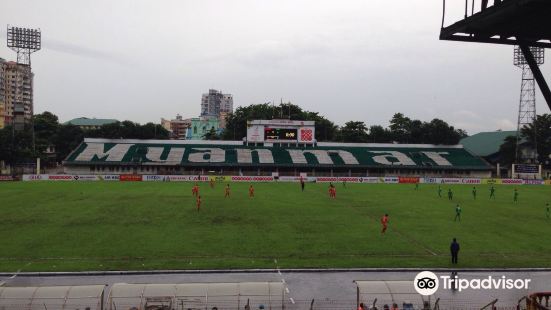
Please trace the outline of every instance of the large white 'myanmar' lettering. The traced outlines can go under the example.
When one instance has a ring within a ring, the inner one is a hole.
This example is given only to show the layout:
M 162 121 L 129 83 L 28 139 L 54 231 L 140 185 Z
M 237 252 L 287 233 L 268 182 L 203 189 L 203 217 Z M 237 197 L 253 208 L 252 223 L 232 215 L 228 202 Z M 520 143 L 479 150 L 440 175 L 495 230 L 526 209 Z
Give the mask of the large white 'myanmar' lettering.
M 307 162 L 306 158 L 303 154 L 309 153 L 314 155 L 320 164 L 332 164 L 333 162 L 330 157 L 327 153 L 326 151 L 312 150 L 311 150 L 310 150 L 288 149 L 290 150 L 287 150 L 290 155 L 292 162 L 296 164 L 307 164 Z
M 201 163 L 215 163 L 213 162 L 220 163 L 225 162 L 225 150 L 218 148 L 194 148 L 191 150 L 201 151 L 199 152 L 191 153 L 188 158 L 188 162 Z M 209 154 L 209 158 L 205 157 Z
M 176 165 L 181 163 L 185 150 L 185 148 L 170 148 L 169 152 L 167 156 L 166 160 L 161 160 L 161 156 L 165 147 L 147 147 L 148 150 L 145 156 L 149 160 L 154 163 L 159 164 L 165 164 Z
M 415 166 L 416 164 L 414 161 L 404 154 L 400 152 L 396 151 L 369 151 L 370 153 L 379 154 L 385 154 L 383 155 L 373 156 L 372 160 L 379 164 L 386 165 L 400 165 Z M 391 162 L 388 158 L 393 158 L 397 160 L 398 161 Z
M 359 164 L 358 160 L 354 157 L 354 155 L 347 151 L 341 150 L 329 150 L 328 153 L 338 154 L 343 161 L 345 165 L 357 165 Z
M 286 151 L 289 152 L 292 162 L 296 164 L 306 164 L 307 162 L 306 158 L 304 154 L 308 153 L 314 155 L 319 164 L 334 164 L 330 154 L 335 154 L 339 155 L 345 164 L 350 165 L 357 165 L 359 164 L 356 158 L 349 152 L 341 150 L 301 150 L 291 149 Z
M 237 153 L 237 159 L 238 163 L 253 163 L 252 155 L 253 151 L 257 153 L 259 159 L 259 163 L 264 163 L 269 164 L 274 163 L 274 159 L 271 151 L 267 149 L 236 149 Z
M 442 166 L 452 166 L 452 165 L 447 159 L 440 155 L 447 155 L 450 153 L 446 152 L 431 152 L 425 151 L 427 152 L 421 152 L 424 154 L 436 163 L 437 165 Z
M 111 148 L 107 151 L 105 151 L 105 143 L 87 143 L 86 147 L 75 159 L 75 161 L 92 161 L 95 156 L 100 160 L 118 162 L 116 161 L 121 161 L 128 151 L 134 144 L 116 144 Z

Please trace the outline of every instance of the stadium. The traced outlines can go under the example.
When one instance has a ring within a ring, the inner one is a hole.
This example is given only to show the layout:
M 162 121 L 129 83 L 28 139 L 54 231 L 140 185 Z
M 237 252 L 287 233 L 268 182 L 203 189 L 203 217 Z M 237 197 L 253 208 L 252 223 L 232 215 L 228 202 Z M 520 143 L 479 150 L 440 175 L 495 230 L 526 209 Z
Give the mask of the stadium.
M 452 146 L 388 144 L 319 143 L 301 148 L 296 144 L 252 146 L 245 144 L 241 141 L 204 141 L 200 144 L 196 141 L 128 140 L 86 139 L 64 162 L 65 172 L 69 174 L 125 174 L 158 175 L 178 174 L 187 175 L 272 176 L 284 177 L 306 175 L 313 177 L 383 177 L 394 176 L 437 177 L 459 177 L 490 178 L 492 167 L 482 159 L 471 154 L 460 145 Z
M 14 272 L 23 265 L 30 277 L 45 271 L 106 272 L 120 270 L 122 279 L 135 283 L 130 274 L 162 273 L 165 284 L 129 284 L 115 283 L 110 286 L 85 286 L 0 288 L 0 306 L 24 303 L 64 308 L 76 304 L 109 309 L 190 309 L 198 308 L 239 309 L 247 305 L 272 309 L 350 309 L 368 301 L 373 306 L 395 305 L 401 309 L 430 309 L 460 304 L 480 307 L 482 303 L 523 305 L 538 302 L 539 296 L 523 289 L 513 295 L 503 294 L 498 301 L 467 293 L 455 298 L 452 290 L 424 299 L 406 280 L 370 275 L 384 269 L 412 272 L 412 268 L 452 269 L 447 248 L 452 238 L 458 238 L 464 247 L 460 261 L 467 277 L 477 277 L 468 270 L 486 270 L 491 273 L 512 268 L 549 268 L 551 244 L 539 239 L 547 235 L 548 223 L 544 209 L 551 183 L 541 179 L 493 179 L 493 166 L 460 145 L 440 145 L 315 142 L 311 133 L 306 141 L 298 138 L 305 129 L 304 121 L 252 121 L 261 125 L 251 126 L 244 141 L 188 141 L 85 138 L 63 162 L 63 174 L 24 174 L 21 183 L 11 183 L 3 188 L 14 211 L 4 214 L 4 230 L 17 233 L 0 244 L 5 251 L 0 264 L 2 270 Z M 292 276 L 310 279 L 312 270 L 339 270 L 357 287 L 326 300 L 300 300 L 287 292 L 301 289 L 285 282 Z M 237 275 L 207 284 L 201 276 L 196 283 L 171 284 L 177 275 L 201 270 L 234 270 Z M 251 269 L 264 271 L 254 277 L 255 282 L 240 274 Z M 390 214 L 390 225 L 381 232 L 380 217 Z M 458 223 L 456 209 L 460 204 L 464 211 Z M 520 294 L 527 298 L 518 302 Z M 18 199 L 24 191 L 25 200 Z

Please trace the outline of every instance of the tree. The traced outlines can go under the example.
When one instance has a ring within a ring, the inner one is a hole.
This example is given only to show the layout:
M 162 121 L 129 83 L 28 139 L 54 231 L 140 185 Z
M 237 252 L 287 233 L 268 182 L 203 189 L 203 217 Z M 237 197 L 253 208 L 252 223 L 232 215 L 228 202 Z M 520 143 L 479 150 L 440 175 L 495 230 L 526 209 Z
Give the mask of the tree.
M 56 138 L 54 141 L 56 152 L 56 158 L 57 162 L 62 162 L 79 144 L 83 142 L 84 136 L 83 130 L 79 127 L 74 125 L 68 124 L 63 124 L 58 126 L 57 131 Z
M 204 134 L 203 138 L 206 140 L 220 140 L 220 136 L 217 133 L 214 127 L 210 127 L 212 128 L 207 132 Z
M 465 131 L 460 129 L 456 129 L 448 124 L 444 121 L 439 119 L 434 119 L 430 122 L 423 122 L 419 120 L 409 118 L 400 113 L 396 113 L 390 121 L 390 126 L 389 126 L 392 139 L 397 142 L 402 143 L 436 144 L 451 145 L 459 143 L 459 140 L 467 136 Z
M 445 121 L 438 119 L 434 119 L 429 123 L 424 123 L 425 137 L 424 135 L 423 143 L 435 144 L 437 145 L 441 144 L 446 145 L 457 144 L 463 138 L 467 136 L 465 130 L 457 130 L 452 126 L 448 125 Z
M 34 162 L 36 154 L 32 147 L 32 131 L 30 126 L 25 126 L 24 130 L 18 131 L 14 131 L 11 126 L 7 126 L 0 130 L 0 160 L 3 160 L 11 164 Z
M 27 125 L 23 131 L 13 131 L 11 125 L 0 130 L 0 159 L 14 164 L 34 162 L 36 157 L 40 157 L 46 166 L 51 160 L 57 162 L 61 162 L 83 141 L 84 137 L 116 139 L 169 139 L 169 132 L 159 124 L 148 123 L 143 125 L 129 121 L 119 122 L 104 125 L 97 129 L 83 131 L 80 127 L 72 125 L 59 124 L 58 117 L 50 112 L 44 112 L 33 116 L 35 146 L 33 149 L 33 131 L 31 125 Z M 49 157 L 45 151 L 49 146 L 54 146 L 56 153 L 55 158 Z
M 499 163 L 504 166 L 509 166 L 515 162 L 516 154 L 516 144 L 517 140 L 516 136 L 509 136 L 505 138 L 504 143 L 500 146 L 499 153 L 500 154 Z
M 221 137 L 224 140 L 240 140 L 247 135 L 247 121 L 256 120 L 266 120 L 282 118 L 287 119 L 296 120 L 315 121 L 316 137 L 317 141 L 331 141 L 335 139 L 338 127 L 332 122 L 315 112 L 304 111 L 299 106 L 289 103 L 273 106 L 267 103 L 262 104 L 254 104 L 247 106 L 237 108 L 235 112 L 229 114 L 226 120 L 226 128 Z
M 322 116 L 321 116 L 316 112 L 305 112 L 305 120 L 310 121 L 315 121 L 315 135 L 317 141 L 334 141 L 337 137 L 338 131 L 338 127 L 334 123 Z
M 117 122 L 103 125 L 99 128 L 85 131 L 85 136 L 95 138 L 120 139 L 169 139 L 169 133 L 165 128 L 158 124 L 148 123 L 144 125 L 127 120 L 122 122 Z
M 368 129 L 365 123 L 361 121 L 348 121 L 344 126 L 340 128 L 339 135 L 339 140 L 343 142 L 349 142 L 364 143 L 368 142 L 369 137 L 368 133 Z
M 374 125 L 370 127 L 369 132 L 369 142 L 374 143 L 391 143 L 392 141 L 392 137 L 391 132 L 387 129 L 386 129 L 379 125 Z
M 392 137 L 394 141 L 401 143 L 406 143 L 410 140 L 411 120 L 407 117 L 406 117 L 401 113 L 395 113 L 390 121 L 390 126 L 389 126 Z
M 407 143 L 414 143 L 418 144 L 423 143 L 428 143 L 427 136 L 429 135 L 427 123 L 423 122 L 419 120 L 410 120 L 407 126 L 406 130 Z
M 226 128 L 222 136 L 222 140 L 240 140 L 244 137 L 246 137 L 247 129 L 247 121 L 258 119 L 272 119 L 272 117 L 276 112 L 277 109 L 272 108 L 272 106 L 266 103 L 264 104 L 255 104 L 243 107 L 238 107 L 235 112 L 228 115 L 226 121 Z
M 551 165 L 551 161 L 549 157 L 551 153 L 551 114 L 544 114 L 542 115 L 538 115 L 533 123 L 523 127 L 521 130 L 521 136 L 525 139 L 527 144 L 532 147 L 536 146 L 538 153 L 538 161 L 546 165 L 547 167 Z
M 159 124 L 155 124 L 150 122 L 139 127 L 139 133 L 140 139 L 168 139 L 170 135 L 169 131 L 167 130 Z
M 58 128 L 60 125 L 58 121 L 58 117 L 50 112 L 47 111 L 40 114 L 33 115 L 34 135 L 34 146 L 37 157 L 40 157 L 42 162 L 46 165 L 51 161 L 56 159 L 54 158 L 47 157 L 46 151 L 48 147 L 53 146 L 55 147 L 55 143 L 57 140 Z

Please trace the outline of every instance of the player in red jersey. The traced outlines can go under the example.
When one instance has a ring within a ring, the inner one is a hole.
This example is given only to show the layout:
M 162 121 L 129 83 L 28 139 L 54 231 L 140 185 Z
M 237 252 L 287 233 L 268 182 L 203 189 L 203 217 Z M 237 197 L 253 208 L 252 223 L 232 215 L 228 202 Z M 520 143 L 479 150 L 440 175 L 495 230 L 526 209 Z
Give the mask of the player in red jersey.
M 382 232 L 380 233 L 385 234 L 386 231 L 388 226 L 389 219 L 389 215 L 387 214 L 386 214 L 381 218 L 381 222 L 383 229 L 382 227 Z
M 254 197 L 254 188 L 252 184 L 251 184 L 249 188 L 249 196 L 250 198 Z
M 332 183 L 330 183 L 328 191 L 330 199 L 331 198 L 335 198 L 336 196 L 336 189 Z
M 230 186 L 228 183 L 227 186 L 225 188 L 225 194 L 224 198 L 230 197 Z
M 199 195 L 199 187 L 197 183 L 196 182 L 192 189 L 192 195 L 195 197 Z
M 196 208 L 198 213 L 200 211 L 201 203 L 201 196 L 199 195 L 197 195 L 196 204 Z

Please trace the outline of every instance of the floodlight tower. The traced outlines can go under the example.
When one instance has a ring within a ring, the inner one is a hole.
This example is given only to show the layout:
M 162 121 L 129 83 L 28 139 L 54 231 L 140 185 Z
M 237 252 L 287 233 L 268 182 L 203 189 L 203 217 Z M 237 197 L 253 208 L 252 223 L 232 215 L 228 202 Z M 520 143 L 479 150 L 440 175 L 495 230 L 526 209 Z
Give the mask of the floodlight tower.
M 14 50 L 17 54 L 17 63 L 20 64 L 31 66 L 31 54 L 41 49 L 41 33 L 40 29 L 34 29 L 15 27 L 8 25 L 7 28 L 7 45 L 10 49 Z
M 22 130 L 25 123 L 29 121 L 32 123 L 32 118 L 34 109 L 33 98 L 33 80 L 31 66 L 31 54 L 41 49 L 41 33 L 40 29 L 34 29 L 15 27 L 7 25 L 7 46 L 17 53 L 17 61 L 15 69 L 15 73 L 16 77 L 14 85 L 15 97 L 12 106 L 12 125 L 15 130 Z
M 525 125 L 534 124 L 534 131 L 536 130 L 534 121 L 536 120 L 536 106 L 535 83 L 534 75 L 519 46 L 516 46 L 514 50 L 514 65 L 522 69 L 522 77 L 520 97 L 518 117 L 517 128 L 516 157 L 516 162 L 519 163 L 526 160 L 537 160 L 537 146 L 534 144 L 534 151 L 529 154 L 522 154 L 520 146 L 521 140 L 521 130 Z M 539 66 L 544 63 L 544 49 L 541 47 L 530 47 L 530 50 L 537 65 Z M 534 140 L 536 137 L 534 133 Z

